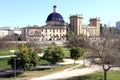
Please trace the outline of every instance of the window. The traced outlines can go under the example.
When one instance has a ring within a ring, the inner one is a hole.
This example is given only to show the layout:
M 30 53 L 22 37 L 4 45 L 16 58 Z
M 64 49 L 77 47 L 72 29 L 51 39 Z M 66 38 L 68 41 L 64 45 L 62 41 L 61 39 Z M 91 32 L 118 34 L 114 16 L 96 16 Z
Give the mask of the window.
M 64 28 L 63 31 L 64 33 Z
M 53 29 L 53 33 L 55 33 L 55 29 Z
M 61 30 L 60 28 L 60 32 L 61 34 Z
M 46 32 L 47 34 L 47 30 L 46 28 Z

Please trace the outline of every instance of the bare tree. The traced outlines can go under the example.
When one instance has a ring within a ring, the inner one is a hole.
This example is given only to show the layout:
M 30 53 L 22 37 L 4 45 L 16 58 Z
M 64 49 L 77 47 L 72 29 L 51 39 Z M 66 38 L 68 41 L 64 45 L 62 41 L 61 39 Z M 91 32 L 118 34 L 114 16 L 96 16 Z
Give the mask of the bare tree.
M 89 47 L 89 43 L 86 39 L 85 41 L 85 37 L 82 35 L 78 35 L 80 36 L 75 35 L 73 32 L 69 32 L 67 35 L 68 42 L 67 45 L 69 47 L 77 47 L 88 48 Z
M 120 39 L 118 35 L 117 36 L 112 34 L 108 34 L 110 33 L 107 31 L 105 31 L 103 35 L 103 39 L 98 42 L 94 42 L 92 45 L 93 54 L 92 58 L 92 62 L 94 63 L 102 66 L 104 73 L 104 80 L 108 79 L 107 78 L 107 70 L 108 72 L 111 68 L 115 67 L 119 67 L 120 65 L 119 63 L 120 59 Z

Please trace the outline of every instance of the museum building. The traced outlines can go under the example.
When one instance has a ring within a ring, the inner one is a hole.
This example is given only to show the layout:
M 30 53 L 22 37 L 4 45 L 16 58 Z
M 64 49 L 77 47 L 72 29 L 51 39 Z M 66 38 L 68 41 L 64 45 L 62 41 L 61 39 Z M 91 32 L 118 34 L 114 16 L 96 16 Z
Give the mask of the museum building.
M 76 15 L 71 15 L 70 18 L 70 24 L 66 24 L 66 23 L 63 18 L 61 14 L 59 14 L 56 10 L 57 7 L 55 6 L 53 6 L 53 12 L 49 14 L 46 20 L 46 25 L 42 26 L 36 26 L 38 25 L 23 27 L 22 30 L 22 40 L 27 41 L 66 41 L 66 34 L 71 31 L 77 36 L 79 36 L 81 34 L 86 36 L 87 37 L 99 37 L 100 35 L 100 18 L 92 18 L 88 21 L 90 21 L 90 24 L 86 25 L 83 25 L 82 20 L 83 20 L 83 16 L 78 14 Z

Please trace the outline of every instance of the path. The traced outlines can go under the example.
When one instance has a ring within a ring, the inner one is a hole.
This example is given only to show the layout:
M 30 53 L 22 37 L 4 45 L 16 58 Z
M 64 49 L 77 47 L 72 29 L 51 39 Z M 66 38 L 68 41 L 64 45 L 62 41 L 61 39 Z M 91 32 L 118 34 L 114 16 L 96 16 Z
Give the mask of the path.
M 12 57 L 16 57 L 16 55 L 6 55 L 4 56 L 0 56 L 0 58 L 7 58 Z
M 78 69 L 73 69 L 74 67 L 67 69 L 66 69 L 63 71 L 58 72 L 48 75 L 40 77 L 30 79 L 33 80 L 62 80 L 70 77 L 84 75 L 88 74 L 93 73 L 100 70 L 100 66 L 94 65 L 88 66 L 90 65 L 89 61 L 85 60 L 86 66 L 87 66 L 89 67 L 80 69 L 76 68 Z M 65 62 L 59 64 L 69 64 L 73 63 L 73 60 L 65 59 Z M 82 65 L 83 61 L 84 60 L 80 60 L 78 61 L 75 62 L 80 64 L 78 65 Z

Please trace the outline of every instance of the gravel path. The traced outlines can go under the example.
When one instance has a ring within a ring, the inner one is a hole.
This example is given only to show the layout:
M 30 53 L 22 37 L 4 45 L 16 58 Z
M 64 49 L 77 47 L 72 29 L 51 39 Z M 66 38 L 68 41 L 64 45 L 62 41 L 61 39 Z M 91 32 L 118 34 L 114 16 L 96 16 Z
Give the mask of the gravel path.
M 102 70 L 100 66 L 95 65 L 91 65 L 90 67 L 90 62 L 87 60 L 85 60 L 86 67 L 87 65 L 88 67 L 80 69 L 78 68 L 75 69 L 75 67 L 76 67 L 83 64 L 83 60 L 80 60 L 75 62 L 80 64 L 76 66 L 68 69 L 66 69 L 62 71 L 58 72 L 48 75 L 40 77 L 30 79 L 33 80 L 61 80 L 71 77 L 77 76 L 84 75 L 96 72 L 97 71 Z M 66 59 L 64 60 L 65 62 L 59 64 L 72 64 L 74 61 L 70 59 Z

